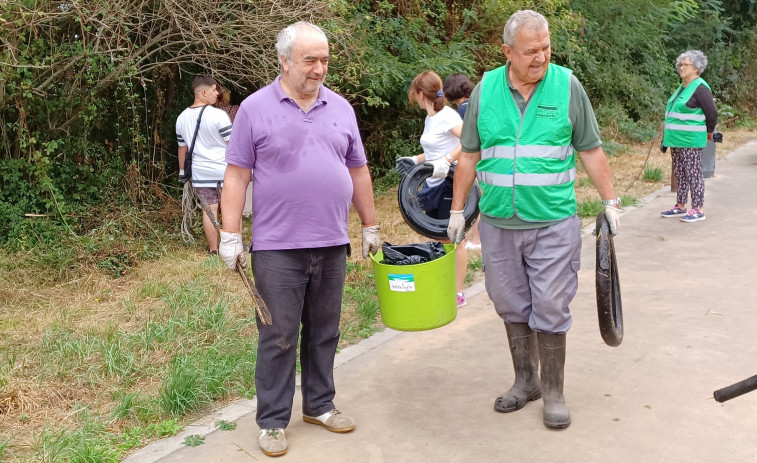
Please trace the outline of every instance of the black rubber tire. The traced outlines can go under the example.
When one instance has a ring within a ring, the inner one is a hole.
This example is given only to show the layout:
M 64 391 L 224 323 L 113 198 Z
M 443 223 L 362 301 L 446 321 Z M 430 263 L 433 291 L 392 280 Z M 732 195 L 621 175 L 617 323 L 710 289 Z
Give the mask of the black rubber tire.
M 419 189 L 425 180 L 431 177 L 433 173 L 433 166 L 424 162 L 415 166 L 404 175 L 400 183 L 398 191 L 398 201 L 401 214 L 405 222 L 416 232 L 426 237 L 436 240 L 448 241 L 447 230 L 449 219 L 438 219 L 427 216 L 421 207 L 417 199 Z M 469 230 L 479 213 L 478 203 L 481 196 L 481 189 L 475 181 L 464 204 L 463 214 L 465 221 L 465 231 Z M 453 179 L 455 167 L 451 166 L 448 179 Z
M 599 327 L 602 338 L 607 345 L 615 347 L 620 345 L 624 336 L 622 305 L 618 271 L 613 238 L 604 212 L 600 212 L 597 217 L 596 224 L 596 292 Z

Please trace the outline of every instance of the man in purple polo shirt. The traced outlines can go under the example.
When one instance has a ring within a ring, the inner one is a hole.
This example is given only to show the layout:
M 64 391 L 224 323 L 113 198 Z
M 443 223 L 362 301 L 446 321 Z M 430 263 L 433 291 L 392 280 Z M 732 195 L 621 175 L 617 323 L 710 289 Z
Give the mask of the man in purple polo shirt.
M 259 340 L 256 365 L 257 423 L 260 428 L 259 445 L 267 456 L 280 456 L 287 452 L 284 430 L 290 421 L 295 384 L 296 354 L 300 324 L 302 334 L 300 352 L 303 420 L 340 434 L 355 429 L 355 421 L 335 408 L 333 371 L 334 357 L 339 339 L 339 326 L 346 259 L 350 252 L 347 224 L 350 205 L 354 206 L 363 224 L 362 243 L 363 258 L 378 250 L 380 240 L 376 221 L 371 178 L 353 109 L 346 100 L 322 85 L 327 72 L 329 55 L 328 41 L 322 30 L 313 24 L 298 22 L 278 32 L 276 48 L 283 72 L 275 81 L 244 100 L 236 116 L 233 134 L 226 153 L 227 167 L 221 206 L 224 225 L 240 223 L 247 188 L 253 171 L 253 236 L 251 248 L 256 285 L 272 315 L 272 325 L 263 327 L 258 319 Z M 221 233 L 220 256 L 232 270 L 238 260 L 246 263 L 240 230 L 224 229 Z

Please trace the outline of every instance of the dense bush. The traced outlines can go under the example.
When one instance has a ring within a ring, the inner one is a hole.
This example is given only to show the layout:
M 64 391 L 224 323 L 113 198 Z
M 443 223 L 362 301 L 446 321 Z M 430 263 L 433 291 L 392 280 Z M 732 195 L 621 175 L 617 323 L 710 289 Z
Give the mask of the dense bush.
M 253 86 L 277 75 L 277 58 L 270 51 L 277 31 L 298 16 L 319 22 L 333 18 L 326 2 L 314 0 L 283 2 L 275 0 L 190 0 L 153 2 L 149 0 L 82 0 L 74 3 L 49 0 L 7 0 L 0 3 L 0 242 L 8 252 L 38 247 L 44 253 L 70 235 L 80 235 L 109 222 L 101 217 L 120 210 L 163 210 L 166 190 L 176 195 L 179 189 L 163 185 L 168 175 L 173 179 L 177 169 L 174 123 L 180 111 L 192 101 L 188 86 L 197 72 L 212 73 L 228 85 Z M 114 242 L 129 240 L 130 235 L 110 236 Z M 30 220 L 28 214 L 45 217 Z

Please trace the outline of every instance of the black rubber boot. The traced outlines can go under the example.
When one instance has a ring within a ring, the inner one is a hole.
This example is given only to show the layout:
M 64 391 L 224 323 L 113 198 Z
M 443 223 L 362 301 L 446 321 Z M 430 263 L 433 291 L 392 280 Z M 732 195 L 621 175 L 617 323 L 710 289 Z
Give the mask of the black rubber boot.
M 505 323 L 515 374 L 515 380 L 511 389 L 495 400 L 494 409 L 500 412 L 512 412 L 521 409 L 530 401 L 539 399 L 542 394 L 538 378 L 539 353 L 536 332 L 532 331 L 526 323 L 509 324 Z
M 552 428 L 564 428 L 569 426 L 571 422 L 569 409 L 565 403 L 563 392 L 565 355 L 566 349 L 566 334 L 552 334 L 538 333 L 539 354 L 541 365 L 541 386 L 543 393 L 544 408 L 543 413 L 543 421 L 546 426 Z

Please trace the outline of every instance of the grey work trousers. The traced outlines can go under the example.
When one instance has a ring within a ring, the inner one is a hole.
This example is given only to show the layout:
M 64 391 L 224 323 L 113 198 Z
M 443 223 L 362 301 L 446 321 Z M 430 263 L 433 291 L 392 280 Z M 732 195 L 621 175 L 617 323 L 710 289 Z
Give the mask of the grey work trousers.
M 528 323 L 533 330 L 549 334 L 561 334 L 568 331 L 572 322 L 569 305 L 576 293 L 578 282 L 577 273 L 580 267 L 581 235 L 581 221 L 576 215 L 551 226 L 525 230 L 511 230 L 499 228 L 482 221 L 479 226 L 487 292 L 501 318 L 507 323 Z
M 301 390 L 303 398 L 303 415 L 318 416 L 334 409 L 333 399 L 335 395 L 333 375 L 334 358 L 340 335 L 339 326 L 348 245 L 321 248 L 267 251 L 253 251 L 252 258 L 256 285 L 272 316 L 272 325 L 264 326 L 258 321 L 259 336 L 255 376 L 257 396 L 257 423 L 261 429 L 286 428 L 290 420 L 295 389 L 297 343 L 301 328 L 300 358 L 301 370 Z

